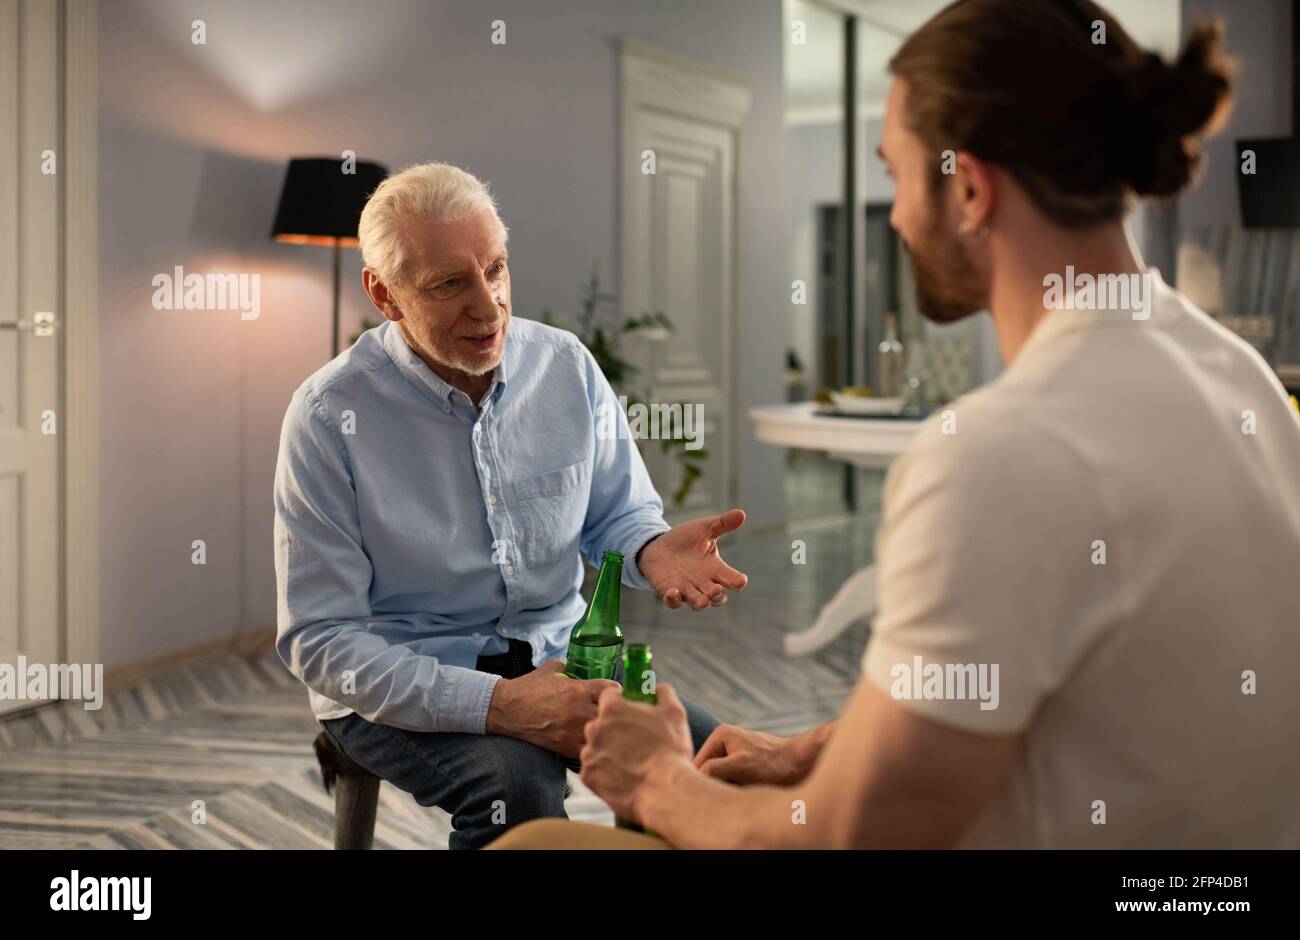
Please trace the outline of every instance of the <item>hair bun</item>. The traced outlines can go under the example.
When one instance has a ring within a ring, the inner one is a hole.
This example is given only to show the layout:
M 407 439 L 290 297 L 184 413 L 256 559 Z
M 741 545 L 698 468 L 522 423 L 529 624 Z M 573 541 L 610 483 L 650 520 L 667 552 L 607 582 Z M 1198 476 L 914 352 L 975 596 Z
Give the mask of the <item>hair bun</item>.
M 1230 110 L 1234 64 L 1222 51 L 1224 31 L 1221 20 L 1195 25 L 1174 63 L 1167 63 L 1156 53 L 1147 52 L 1130 72 L 1128 84 L 1132 139 L 1118 144 L 1128 152 L 1126 175 L 1133 190 L 1143 196 L 1175 196 L 1192 182 L 1205 160 L 1198 138 L 1214 132 Z

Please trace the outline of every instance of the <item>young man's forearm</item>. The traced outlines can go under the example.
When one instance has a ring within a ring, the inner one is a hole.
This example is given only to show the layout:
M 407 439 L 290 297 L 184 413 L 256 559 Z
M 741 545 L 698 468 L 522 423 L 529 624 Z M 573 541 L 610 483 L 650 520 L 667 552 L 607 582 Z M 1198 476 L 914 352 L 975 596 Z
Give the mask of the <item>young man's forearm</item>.
M 645 826 L 679 849 L 787 848 L 823 848 L 827 834 L 809 827 L 805 812 L 809 794 L 808 780 L 812 769 L 840 723 L 838 717 L 789 739 L 794 763 L 801 768 L 798 781 L 789 786 L 756 785 L 737 787 L 698 772 L 688 760 L 677 755 L 668 756 L 651 770 L 638 795 L 638 811 Z
M 815 836 L 800 821 L 800 812 L 796 805 L 802 785 L 789 788 L 760 785 L 739 787 L 719 781 L 696 770 L 687 759 L 674 754 L 652 769 L 638 793 L 638 812 L 643 824 L 679 849 L 798 848 L 813 847 Z

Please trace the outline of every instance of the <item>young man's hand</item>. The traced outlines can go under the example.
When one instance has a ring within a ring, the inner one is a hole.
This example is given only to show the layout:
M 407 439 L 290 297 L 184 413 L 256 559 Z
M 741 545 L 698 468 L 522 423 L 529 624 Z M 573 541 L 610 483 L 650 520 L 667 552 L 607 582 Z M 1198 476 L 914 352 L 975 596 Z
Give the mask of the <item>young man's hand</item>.
M 677 763 L 689 770 L 693 746 L 685 709 L 671 685 L 659 682 L 656 686 L 657 705 L 624 699 L 618 691 L 605 691 L 600 697 L 597 716 L 586 728 L 586 744 L 580 752 L 581 779 L 621 817 L 637 821 L 641 818 L 636 802 L 639 789 L 656 764 Z
M 731 725 L 717 726 L 694 757 L 694 766 L 702 772 L 717 779 L 739 785 L 763 784 L 789 786 L 805 779 L 821 749 L 802 737 L 784 738 Z

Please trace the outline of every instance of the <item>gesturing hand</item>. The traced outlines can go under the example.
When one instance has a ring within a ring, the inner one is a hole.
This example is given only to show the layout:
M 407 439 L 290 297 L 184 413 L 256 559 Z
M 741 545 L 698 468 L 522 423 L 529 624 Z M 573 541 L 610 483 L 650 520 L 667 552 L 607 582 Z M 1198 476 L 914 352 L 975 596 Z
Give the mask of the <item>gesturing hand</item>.
M 696 611 L 727 602 L 726 589 L 741 590 L 747 583 L 747 576 L 726 564 L 718 553 L 717 539 L 724 534 L 739 529 L 745 522 L 745 513 L 739 509 L 733 509 L 718 516 L 702 518 L 679 524 L 649 543 L 641 553 L 639 566 L 642 573 L 667 606 L 675 609 L 684 602 Z

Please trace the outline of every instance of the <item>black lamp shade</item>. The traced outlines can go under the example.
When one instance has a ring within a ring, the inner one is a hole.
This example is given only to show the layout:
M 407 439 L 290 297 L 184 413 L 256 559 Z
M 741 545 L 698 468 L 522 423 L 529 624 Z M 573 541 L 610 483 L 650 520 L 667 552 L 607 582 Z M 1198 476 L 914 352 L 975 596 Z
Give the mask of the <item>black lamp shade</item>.
M 368 198 L 389 173 L 383 165 L 357 160 L 354 173 L 343 173 L 343 160 L 334 158 L 293 158 L 289 162 L 273 226 L 272 237 L 279 242 L 356 245 L 358 225 L 361 213 Z

